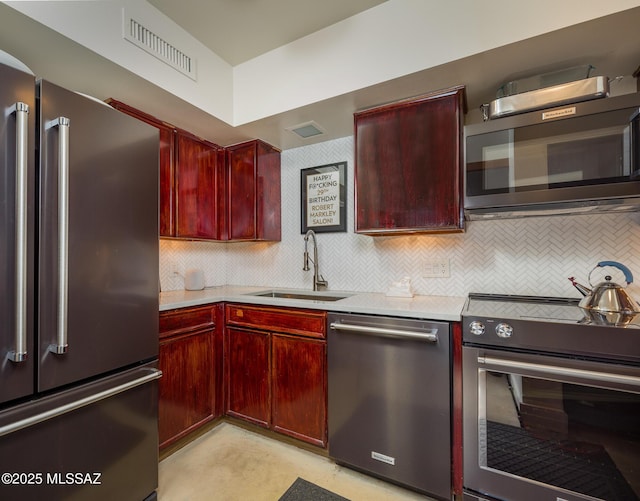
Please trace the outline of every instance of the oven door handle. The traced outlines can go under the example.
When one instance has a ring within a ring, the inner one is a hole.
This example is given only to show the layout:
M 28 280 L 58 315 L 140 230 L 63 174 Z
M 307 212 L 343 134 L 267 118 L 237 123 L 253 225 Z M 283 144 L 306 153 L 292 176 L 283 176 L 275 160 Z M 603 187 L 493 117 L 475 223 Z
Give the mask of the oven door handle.
M 588 379 L 605 383 L 624 384 L 640 387 L 640 377 L 626 375 L 614 374 L 606 372 L 570 368 L 525 362 L 502 359 L 488 356 L 478 356 L 478 363 L 485 365 L 490 365 L 497 368 L 510 369 L 519 369 L 558 376 Z

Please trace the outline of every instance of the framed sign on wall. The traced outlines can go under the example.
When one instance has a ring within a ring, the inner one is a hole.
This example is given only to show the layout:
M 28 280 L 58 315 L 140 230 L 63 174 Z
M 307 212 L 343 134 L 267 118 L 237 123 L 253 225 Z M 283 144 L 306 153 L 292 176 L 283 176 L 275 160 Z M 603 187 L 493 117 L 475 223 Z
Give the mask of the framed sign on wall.
M 301 170 L 301 233 L 305 233 L 312 228 L 316 233 L 323 232 L 346 232 L 346 170 L 347 162 L 340 162 Z

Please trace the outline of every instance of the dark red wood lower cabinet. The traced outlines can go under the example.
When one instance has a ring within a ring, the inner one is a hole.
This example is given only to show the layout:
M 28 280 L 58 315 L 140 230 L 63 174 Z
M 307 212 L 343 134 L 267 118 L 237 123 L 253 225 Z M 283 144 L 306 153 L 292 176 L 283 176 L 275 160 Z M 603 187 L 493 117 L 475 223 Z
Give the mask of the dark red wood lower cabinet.
M 161 449 L 175 442 L 203 424 L 214 418 L 214 384 L 213 349 L 214 329 L 207 329 L 160 340 L 159 355 L 159 366 L 163 372 L 159 385 L 159 440 Z
M 225 336 L 225 365 L 226 411 L 227 415 L 242 419 L 323 448 L 327 447 L 327 379 L 326 344 L 326 311 L 236 304 L 227 304 L 225 310 L 226 327 Z
M 326 341 L 284 335 L 272 334 L 272 397 L 273 401 L 272 428 L 277 431 L 322 447 L 326 447 L 327 439 L 326 416 Z
M 264 427 L 269 427 L 271 422 L 270 399 L 270 333 L 242 329 L 228 328 L 225 334 L 226 409 L 227 415 L 247 420 Z

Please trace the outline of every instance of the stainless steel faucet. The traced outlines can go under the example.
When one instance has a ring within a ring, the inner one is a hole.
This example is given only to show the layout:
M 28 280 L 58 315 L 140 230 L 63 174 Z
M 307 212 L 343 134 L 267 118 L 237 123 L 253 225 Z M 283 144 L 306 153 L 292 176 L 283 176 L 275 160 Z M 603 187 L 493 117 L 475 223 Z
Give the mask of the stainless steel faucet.
M 305 244 L 304 255 L 304 260 L 303 271 L 309 271 L 309 261 L 311 260 L 314 266 L 313 287 L 313 291 L 323 290 L 328 288 L 328 283 L 319 273 L 318 253 L 315 232 L 312 230 L 308 230 L 304 237 Z M 308 245 L 308 240 L 311 236 L 313 240 L 313 259 L 309 258 Z

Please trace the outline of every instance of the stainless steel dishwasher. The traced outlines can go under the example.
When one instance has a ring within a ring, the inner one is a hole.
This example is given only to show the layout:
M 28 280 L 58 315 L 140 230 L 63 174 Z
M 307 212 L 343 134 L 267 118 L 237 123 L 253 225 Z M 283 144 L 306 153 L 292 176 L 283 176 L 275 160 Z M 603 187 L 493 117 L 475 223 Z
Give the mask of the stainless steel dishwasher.
M 441 322 L 363 315 L 330 313 L 328 317 L 328 405 L 329 455 L 338 463 L 421 491 L 437 498 L 451 499 L 451 405 L 450 324 Z

